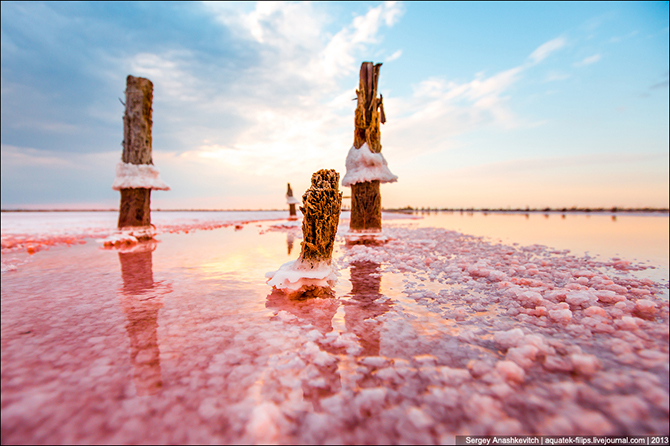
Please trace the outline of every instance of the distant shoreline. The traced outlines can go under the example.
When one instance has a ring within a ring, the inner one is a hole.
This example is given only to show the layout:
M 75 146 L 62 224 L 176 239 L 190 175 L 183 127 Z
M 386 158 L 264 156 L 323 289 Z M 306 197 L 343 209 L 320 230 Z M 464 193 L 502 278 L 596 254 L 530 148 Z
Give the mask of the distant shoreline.
M 574 207 L 570 208 L 518 208 L 514 209 L 510 208 L 504 209 L 496 208 L 417 208 L 405 207 L 407 208 L 387 209 L 382 210 L 386 212 L 414 213 L 431 212 L 462 212 L 495 213 L 670 213 L 669 208 L 622 208 L 618 207 L 606 208 L 578 208 Z
M 539 208 L 494 209 L 490 208 L 413 208 L 408 206 L 403 208 L 394 208 L 382 209 L 383 212 L 400 213 L 452 212 L 483 213 L 666 213 L 670 213 L 670 209 L 666 208 L 621 208 L 617 207 L 605 208 Z M 274 212 L 287 210 L 283 209 L 152 209 L 151 212 Z M 8 213 L 51 212 L 118 212 L 118 209 L 108 208 L 110 209 L 0 209 L 0 212 Z M 346 211 L 351 210 L 346 208 L 341 210 Z

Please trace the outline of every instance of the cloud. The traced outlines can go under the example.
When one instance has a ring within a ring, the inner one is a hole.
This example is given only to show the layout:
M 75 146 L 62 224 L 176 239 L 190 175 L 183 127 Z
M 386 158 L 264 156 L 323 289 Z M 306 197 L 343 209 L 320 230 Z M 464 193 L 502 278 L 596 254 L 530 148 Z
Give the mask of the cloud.
M 390 56 L 384 61 L 387 62 L 387 63 L 398 59 L 400 58 L 402 54 L 402 50 L 397 50 Z
M 545 78 L 545 82 L 559 81 L 567 79 L 571 77 L 569 74 L 553 71 L 552 71 L 547 74 Z
M 668 70 L 664 75 L 666 79 L 651 86 L 650 89 L 661 89 L 668 88 L 669 82 L 668 80 L 669 74 Z
M 530 54 L 529 58 L 532 64 L 538 63 L 545 59 L 552 53 L 562 48 L 566 45 L 566 39 L 563 37 L 559 37 L 549 41 L 545 43 L 540 46 Z
M 601 55 L 599 54 L 594 54 L 594 55 L 587 57 L 586 57 L 580 61 L 575 63 L 574 64 L 575 67 L 579 67 L 583 66 L 590 65 L 597 62 L 601 60 Z
M 386 147 L 402 153 L 401 147 L 413 147 L 412 154 L 438 152 L 455 147 L 453 139 L 457 135 L 491 126 L 507 129 L 542 126 L 542 122 L 529 122 L 519 117 L 509 106 L 511 89 L 522 78 L 524 73 L 545 59 L 553 52 L 563 47 L 566 42 L 563 36 L 544 43 L 528 56 L 529 61 L 489 76 L 479 73 L 468 82 L 456 82 L 437 77 L 428 78 L 413 86 L 413 95 L 408 98 L 385 97 L 386 114 L 389 120 L 385 132 Z M 416 135 L 421 135 L 422 143 L 420 147 L 416 147 Z M 550 80 L 565 79 L 567 75 L 554 75 Z
M 626 40 L 633 37 L 638 34 L 638 31 L 633 31 L 623 36 L 615 36 L 610 38 L 610 43 L 618 43 L 624 40 Z

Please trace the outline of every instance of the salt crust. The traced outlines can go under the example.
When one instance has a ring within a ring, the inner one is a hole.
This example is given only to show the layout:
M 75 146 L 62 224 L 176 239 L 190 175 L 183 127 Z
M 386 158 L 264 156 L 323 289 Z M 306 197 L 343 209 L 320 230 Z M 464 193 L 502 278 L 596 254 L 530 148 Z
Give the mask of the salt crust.
M 396 182 L 398 177 L 390 172 L 387 162 L 381 153 L 373 153 L 369 148 L 366 142 L 358 150 L 353 145 L 348 153 L 345 163 L 347 171 L 345 175 L 342 179 L 342 186 L 347 187 L 357 183 L 373 181 L 378 180 L 382 183 Z
M 141 164 L 137 165 L 123 162 L 118 162 L 116 169 L 116 177 L 112 186 L 112 190 L 118 190 L 132 188 L 143 188 L 155 190 L 170 190 L 170 187 L 165 184 L 159 177 L 159 171 L 154 165 Z
M 383 243 L 391 239 L 386 234 L 381 231 L 365 230 L 358 231 L 354 230 L 351 230 L 343 235 L 347 243 L 353 243 L 367 241 Z
M 267 283 L 276 289 L 284 291 L 288 293 L 297 293 L 310 287 L 318 287 L 325 288 L 332 287 L 337 281 L 337 273 L 330 261 L 324 261 L 316 263 L 299 259 L 284 264 L 276 271 L 266 273 L 265 277 L 269 279 Z
M 286 203 L 290 205 L 291 204 L 300 204 L 300 201 L 297 199 L 295 197 L 286 195 Z
M 394 240 L 381 247 L 354 246 L 344 251 L 343 267 L 366 261 L 377 263 L 383 278 L 381 292 L 394 298 L 394 307 L 379 316 L 374 307 L 382 298 L 364 300 L 365 296 L 342 296 L 344 322 L 332 317 L 340 304 L 336 299 L 310 299 L 300 302 L 284 301 L 272 319 L 247 311 L 248 301 L 232 298 L 223 311 L 220 299 L 202 299 L 200 295 L 211 291 L 206 281 L 194 282 L 161 313 L 163 343 L 187 353 L 178 361 L 163 357 L 161 366 L 175 376 L 158 399 L 125 395 L 120 404 L 108 405 L 115 389 L 127 385 L 128 376 L 126 348 L 118 357 L 120 329 L 100 337 L 100 321 L 119 313 L 117 305 L 83 305 L 86 299 L 73 299 L 77 312 L 60 302 L 50 308 L 52 339 L 64 339 L 53 353 L 38 337 L 12 337 L 4 350 L 7 382 L 38 382 L 56 367 L 34 367 L 34 351 L 54 363 L 89 350 L 76 343 L 88 337 L 108 355 L 62 375 L 63 392 L 42 405 L 36 420 L 33 400 L 50 396 L 8 385 L 3 416 L 11 443 L 26 443 L 28 427 L 63 442 L 72 437 L 96 443 L 110 442 L 104 431 L 88 427 L 100 417 L 117 423 L 123 443 L 170 442 L 185 438 L 226 443 L 453 443 L 453 434 L 626 435 L 647 432 L 667 435 L 668 305 L 653 281 L 636 278 L 610 264 L 553 252 L 541 246 L 507 247 L 448 230 L 387 228 Z M 49 301 L 32 290 L 22 293 L 3 282 L 5 312 L 34 304 L 36 295 L 44 306 Z M 379 334 L 379 349 L 370 356 L 356 328 Z M 151 414 L 157 429 L 141 430 L 134 422 L 139 414 Z M 569 311 L 570 320 L 552 322 L 541 309 Z M 83 395 L 88 406 L 105 410 L 91 418 L 80 408 Z M 108 382 L 115 384 L 108 393 L 93 389 Z M 624 321 L 626 325 L 612 333 L 600 331 Z M 77 325 L 69 322 L 80 313 L 89 316 Z M 14 339 L 32 340 L 19 350 Z M 587 285 L 577 281 L 586 271 L 590 274 Z M 26 361 L 15 366 L 18 353 L 25 354 Z M 221 419 L 233 427 L 222 434 Z M 73 415 L 62 400 L 78 409 Z M 83 386 L 87 378 L 103 379 Z M 388 291 L 387 278 L 395 291 Z
M 106 248 L 116 248 L 125 251 L 132 251 L 141 250 L 143 245 L 136 247 L 141 240 L 150 240 L 154 238 L 157 232 L 154 226 L 148 226 L 144 227 L 134 227 L 122 228 L 117 232 L 103 239 L 96 240 L 97 243 L 101 243 Z

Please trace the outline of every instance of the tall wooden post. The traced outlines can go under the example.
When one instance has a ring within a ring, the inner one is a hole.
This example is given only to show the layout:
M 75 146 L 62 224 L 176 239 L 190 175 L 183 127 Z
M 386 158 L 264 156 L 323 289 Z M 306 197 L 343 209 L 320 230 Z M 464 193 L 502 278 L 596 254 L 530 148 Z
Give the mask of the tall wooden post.
M 359 87 L 356 91 L 357 97 L 357 106 L 355 112 L 355 129 L 353 150 L 368 150 L 373 154 L 377 154 L 381 164 L 382 157 L 380 152 L 382 148 L 380 140 L 380 123 L 386 123 L 383 105 L 383 96 L 376 97 L 381 63 L 363 62 L 360 70 Z M 351 182 L 343 185 L 351 185 L 351 210 L 350 229 L 354 231 L 381 231 L 381 205 L 380 182 L 395 181 L 397 177 L 393 176 L 387 168 L 384 161 L 382 168 L 389 172 L 381 178 L 375 178 L 376 174 L 368 173 L 369 179 L 362 181 L 355 179 Z
M 286 195 L 287 203 L 289 206 L 289 215 L 290 219 L 296 219 L 297 217 L 296 208 L 296 204 L 299 204 L 299 201 L 293 196 L 293 192 L 289 182 L 288 184 L 287 182 L 287 191 Z
M 153 165 L 152 156 L 152 114 L 153 84 L 149 79 L 129 75 L 127 78 L 125 112 L 123 119 L 124 125 L 124 134 L 122 160 L 123 164 L 144 165 Z M 151 224 L 150 207 L 151 187 L 124 187 L 120 189 L 121 197 L 118 224 L 118 228 L 137 227 L 147 227 Z

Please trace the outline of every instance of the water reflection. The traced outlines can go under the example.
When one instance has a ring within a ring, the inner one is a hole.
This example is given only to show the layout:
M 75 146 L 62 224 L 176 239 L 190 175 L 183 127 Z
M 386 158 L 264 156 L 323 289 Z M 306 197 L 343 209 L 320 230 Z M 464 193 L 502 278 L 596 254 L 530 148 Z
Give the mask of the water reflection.
M 130 354 L 137 395 L 149 395 L 157 393 L 161 389 L 162 385 L 160 362 L 160 354 L 157 337 L 158 319 L 158 312 L 163 307 L 161 293 L 156 292 L 161 286 L 153 280 L 152 261 L 152 253 L 156 246 L 154 242 L 148 242 L 135 246 L 133 252 L 119 252 L 123 285 L 120 295 L 120 303 L 127 320 L 126 327 L 130 343 Z
M 392 305 L 389 299 L 381 300 L 384 296 L 380 293 L 381 277 L 378 271 L 380 264 L 371 261 L 353 262 L 350 268 L 350 279 L 352 284 L 351 299 L 344 302 L 345 308 L 345 326 L 348 331 L 356 334 L 362 349 L 361 356 L 379 356 L 380 350 L 380 335 L 382 322 L 375 319 L 388 312 Z
M 288 232 L 287 235 L 287 254 L 290 256 L 294 245 L 295 237 L 293 233 L 292 232 Z
M 266 308 L 285 311 L 297 317 L 303 323 L 308 323 L 315 327 L 320 333 L 325 335 L 333 330 L 332 320 L 340 304 L 339 300 L 333 298 L 333 294 L 323 296 L 315 297 L 307 293 L 300 296 L 292 298 L 280 290 L 273 289 L 272 293 L 267 296 Z
M 297 298 L 292 298 L 281 291 L 273 289 L 272 293 L 267 296 L 266 307 L 272 309 L 288 312 L 298 318 L 296 322 L 301 325 L 310 324 L 324 335 L 334 330 L 332 322 L 340 304 L 339 300 L 334 298 L 334 294 L 316 297 L 306 293 Z M 334 395 L 340 391 L 342 386 L 337 363 L 314 364 L 317 375 L 302 384 L 303 398 L 311 402 L 315 411 L 322 411 L 321 399 Z M 321 350 L 334 353 L 333 349 L 320 343 L 318 345 Z

